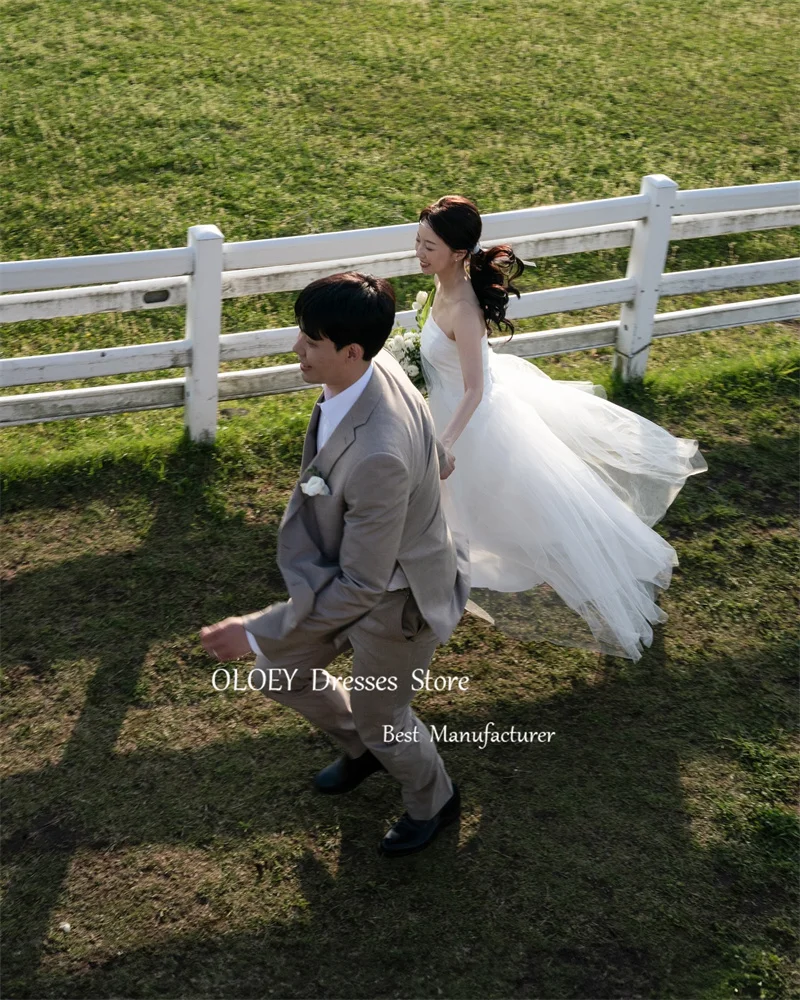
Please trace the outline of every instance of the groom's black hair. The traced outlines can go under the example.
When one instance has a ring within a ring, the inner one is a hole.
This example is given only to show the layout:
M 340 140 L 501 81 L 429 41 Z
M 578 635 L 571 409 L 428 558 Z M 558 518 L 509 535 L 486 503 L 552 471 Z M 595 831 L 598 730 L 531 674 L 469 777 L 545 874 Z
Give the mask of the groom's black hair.
M 383 347 L 393 327 L 395 312 L 395 295 L 391 284 L 385 279 L 354 272 L 345 272 L 324 277 L 313 281 L 302 290 L 295 303 L 295 316 L 302 332 L 313 340 L 330 339 L 338 350 L 355 343 L 362 346 L 365 360 L 371 360 Z

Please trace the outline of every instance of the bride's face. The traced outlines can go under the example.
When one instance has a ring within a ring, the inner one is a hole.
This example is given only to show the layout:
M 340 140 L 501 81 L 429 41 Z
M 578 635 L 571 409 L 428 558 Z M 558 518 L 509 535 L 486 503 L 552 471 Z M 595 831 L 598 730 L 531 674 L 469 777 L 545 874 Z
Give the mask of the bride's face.
M 455 252 L 440 238 L 426 222 L 421 222 L 418 228 L 415 245 L 417 258 L 420 264 L 421 271 L 426 274 L 438 274 L 452 267 L 464 258 L 464 251 Z

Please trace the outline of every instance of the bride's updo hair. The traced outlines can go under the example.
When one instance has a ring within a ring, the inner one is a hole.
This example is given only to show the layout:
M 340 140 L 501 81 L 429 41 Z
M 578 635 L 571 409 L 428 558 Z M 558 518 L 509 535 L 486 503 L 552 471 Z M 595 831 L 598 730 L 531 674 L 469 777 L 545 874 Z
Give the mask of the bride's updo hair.
M 454 251 L 466 251 L 465 260 L 468 264 L 471 283 L 483 311 L 486 322 L 493 324 L 499 329 L 514 332 L 514 324 L 505 318 L 510 293 L 520 296 L 519 290 L 511 283 L 523 273 L 525 265 L 507 244 L 473 252 L 480 239 L 482 228 L 481 216 L 473 202 L 463 196 L 447 195 L 421 211 L 419 221 L 424 222 Z

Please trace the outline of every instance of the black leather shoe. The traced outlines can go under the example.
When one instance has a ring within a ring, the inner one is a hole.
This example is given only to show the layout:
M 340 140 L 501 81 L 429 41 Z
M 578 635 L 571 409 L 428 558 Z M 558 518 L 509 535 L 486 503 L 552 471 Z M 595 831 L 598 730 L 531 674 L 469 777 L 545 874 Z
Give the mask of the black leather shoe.
M 424 849 L 433 841 L 440 830 L 459 819 L 460 815 L 460 794 L 457 786 L 454 782 L 452 796 L 436 816 L 428 820 L 415 820 L 405 813 L 389 831 L 381 843 L 379 849 L 380 853 L 389 857 L 396 857 L 408 855 Z
M 381 762 L 368 750 L 358 758 L 351 758 L 345 755 L 319 772 L 314 779 L 314 785 L 316 790 L 324 794 L 343 794 L 354 789 L 371 774 L 377 771 L 385 769 Z

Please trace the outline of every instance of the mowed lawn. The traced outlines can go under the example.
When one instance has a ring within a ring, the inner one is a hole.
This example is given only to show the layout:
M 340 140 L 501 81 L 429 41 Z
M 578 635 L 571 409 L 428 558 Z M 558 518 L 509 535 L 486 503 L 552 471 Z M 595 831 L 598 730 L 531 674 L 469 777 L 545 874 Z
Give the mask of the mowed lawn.
M 242 401 L 224 410 L 216 448 L 191 448 L 181 438 L 182 413 L 166 411 L 25 427 L 3 431 L 3 995 L 9 997 L 432 998 L 775 998 L 797 995 L 797 647 L 796 640 L 798 323 L 779 323 L 657 342 L 643 386 L 613 385 L 607 349 L 541 361 L 551 376 L 593 378 L 619 402 L 700 443 L 710 471 L 690 481 L 658 529 L 677 549 L 681 565 L 661 602 L 670 618 L 639 663 L 511 640 L 468 618 L 434 657 L 433 675 L 470 675 L 469 693 L 419 695 L 421 717 L 449 729 L 516 728 L 556 732 L 549 745 L 440 745 L 464 796 L 463 822 L 422 855 L 390 865 L 374 849 L 401 807 L 395 783 L 378 776 L 341 801 L 314 796 L 308 779 L 334 755 L 327 738 L 258 693 L 216 693 L 196 634 L 201 625 L 282 597 L 275 561 L 276 528 L 295 478 L 312 394 Z M 422 205 L 447 192 L 467 193 L 486 212 L 638 192 L 641 175 L 663 171 L 685 188 L 793 179 L 799 175 L 795 6 L 787 2 L 416 2 L 138 2 L 5 2 L 4 260 L 182 246 L 188 225 L 214 221 L 233 240 L 413 221 Z M 4 329 L 4 356 L 181 337 L 181 309 L 21 324 Z M 798 233 L 777 231 L 673 244 L 668 270 L 796 256 Z M 522 280 L 525 290 L 624 275 L 626 250 L 546 259 Z M 226 302 L 225 332 L 292 322 L 291 294 Z M 663 309 L 795 292 L 789 284 L 665 300 Z M 519 325 L 526 330 L 614 316 L 617 308 L 539 318 Z M 401 308 L 425 282 L 408 277 L 395 283 Z

